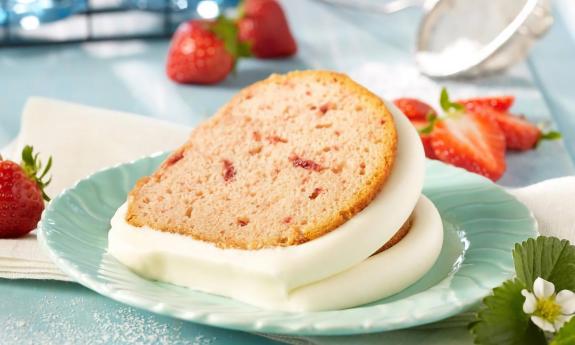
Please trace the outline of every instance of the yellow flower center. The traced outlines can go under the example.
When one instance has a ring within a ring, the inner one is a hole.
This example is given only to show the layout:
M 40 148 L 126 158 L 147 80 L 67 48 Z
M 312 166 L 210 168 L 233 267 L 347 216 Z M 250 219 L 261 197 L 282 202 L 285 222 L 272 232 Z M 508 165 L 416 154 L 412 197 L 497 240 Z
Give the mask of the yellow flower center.
M 534 315 L 539 316 L 548 321 L 553 322 L 561 313 L 561 306 L 556 303 L 555 299 L 552 297 L 550 298 L 538 299 L 536 309 Z

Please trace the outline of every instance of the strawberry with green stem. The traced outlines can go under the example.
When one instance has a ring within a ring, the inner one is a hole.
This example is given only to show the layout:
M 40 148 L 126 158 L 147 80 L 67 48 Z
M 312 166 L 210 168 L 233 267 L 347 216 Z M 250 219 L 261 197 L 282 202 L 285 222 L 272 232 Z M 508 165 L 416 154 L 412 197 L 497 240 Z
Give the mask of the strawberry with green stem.
M 543 132 L 542 127 L 529 122 L 523 117 L 510 114 L 496 114 L 495 119 L 502 130 L 506 138 L 507 148 L 511 150 L 521 151 L 528 150 L 535 148 L 543 141 L 556 140 L 562 137 L 560 132 L 552 131 Z
M 494 119 L 479 109 L 474 112 L 468 112 L 462 104 L 451 101 L 445 88 L 441 92 L 440 104 L 445 114 L 434 121 L 430 132 L 432 150 L 438 159 L 449 164 L 460 167 L 472 172 L 477 173 L 496 181 L 502 176 L 506 169 L 505 156 L 505 136 Z
M 514 101 L 514 96 L 499 96 L 497 97 L 491 97 L 475 98 L 459 100 L 458 102 L 464 105 L 469 112 L 480 112 L 487 113 L 495 119 L 505 136 L 507 149 L 523 151 L 535 148 L 541 141 L 550 140 L 556 140 L 561 138 L 561 134 L 556 131 L 543 132 L 542 127 L 529 122 L 522 116 L 518 116 L 511 113 L 510 109 Z
M 44 201 L 49 201 L 50 199 L 43 190 L 50 184 L 51 179 L 45 180 L 52 165 L 52 158 L 50 157 L 44 168 L 38 154 L 34 152 L 32 146 L 27 146 L 23 149 L 20 164 L 7 160 L 3 160 L 0 156 L 0 238 L 13 238 L 22 236 L 35 229 L 44 209 Z
M 561 137 L 559 132 L 552 131 L 544 133 L 541 128 L 529 122 L 523 117 L 511 114 L 510 109 L 514 102 L 514 96 L 484 97 L 465 99 L 454 102 L 450 101 L 447 91 L 443 89 L 441 95 L 440 103 L 444 113 L 439 115 L 428 105 L 418 100 L 409 98 L 398 99 L 394 102 L 407 116 L 418 130 L 424 146 L 427 157 L 441 160 L 445 162 L 483 175 L 496 181 L 505 171 L 505 150 L 526 150 L 534 148 L 543 140 L 554 140 Z
M 169 78 L 179 83 L 190 84 L 212 84 L 224 80 L 234 69 L 239 58 L 250 55 L 248 45 L 238 40 L 238 30 L 235 22 L 223 16 L 213 20 L 192 20 L 181 24 L 173 36 L 167 59 L 166 71 Z

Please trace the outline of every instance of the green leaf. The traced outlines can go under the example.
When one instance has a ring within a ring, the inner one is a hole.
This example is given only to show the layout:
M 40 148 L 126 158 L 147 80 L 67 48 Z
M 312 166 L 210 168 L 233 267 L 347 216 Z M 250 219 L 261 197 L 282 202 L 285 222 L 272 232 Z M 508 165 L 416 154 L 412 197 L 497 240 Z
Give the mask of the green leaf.
M 21 166 L 25 173 L 29 178 L 34 179 L 38 170 L 36 159 L 34 155 L 32 146 L 26 145 L 22 151 L 21 156 Z
M 460 112 L 464 110 L 465 109 L 463 105 L 459 103 L 452 102 L 449 97 L 447 90 L 444 86 L 441 91 L 440 100 L 440 104 L 442 108 L 445 112 Z
M 520 244 L 516 244 L 513 253 L 515 268 L 518 279 L 531 291 L 536 278 L 540 277 L 555 284 L 556 291 L 560 291 L 564 289 L 575 291 L 575 246 L 571 245 L 568 240 L 560 240 L 556 238 L 540 236 L 536 239 L 530 239 Z
M 522 309 L 525 298 L 521 294 L 521 290 L 525 288 L 521 281 L 515 279 L 504 282 L 501 286 L 497 287 L 493 290 L 493 294 L 487 297 L 483 301 L 483 305 L 477 315 L 477 320 L 470 325 L 470 329 L 474 338 L 475 344 L 490 345 L 534 345 L 547 344 L 544 333 L 530 321 L 529 315 L 525 314 Z
M 573 318 L 561 328 L 555 336 L 550 345 L 570 345 L 575 344 L 575 318 Z
M 243 18 L 245 15 L 245 2 L 244 0 L 240 0 L 236 8 L 236 17 L 239 19 Z
M 27 176 L 31 179 L 36 182 L 42 193 L 44 200 L 49 201 L 51 200 L 45 192 L 44 193 L 44 188 L 50 184 L 51 178 L 46 181 L 44 179 L 52 166 L 52 157 L 49 157 L 48 162 L 42 171 L 42 167 L 43 165 L 39 158 L 39 153 L 34 153 L 32 146 L 27 145 L 24 148 L 21 155 L 22 160 L 20 165 Z M 37 175 L 40 173 L 40 176 Z
M 538 139 L 534 147 L 536 148 L 544 141 L 549 141 L 558 140 L 562 138 L 562 134 L 560 132 L 556 131 L 550 131 L 546 132 L 543 132 Z M 543 130 L 545 126 L 544 124 L 539 124 L 539 128 L 543 131 Z
M 44 190 L 41 191 L 43 199 L 48 202 L 51 201 L 51 198 L 46 194 Z
M 562 138 L 562 134 L 560 132 L 556 131 L 548 131 L 550 132 L 543 133 L 540 138 L 540 140 L 557 140 Z
M 437 114 L 433 113 L 428 114 L 427 117 L 428 124 L 424 127 L 420 129 L 419 128 L 419 133 L 424 134 L 430 134 L 433 130 L 438 119 Z
M 251 56 L 251 47 L 248 45 L 239 41 L 238 34 L 238 28 L 236 22 L 224 16 L 221 16 L 216 19 L 211 28 L 211 31 L 219 38 L 223 41 L 225 48 L 234 58 L 234 68 L 238 58 Z
M 34 165 L 33 151 L 33 147 L 28 145 L 27 145 L 23 148 L 21 159 L 22 157 L 22 161 L 28 165 Z
M 52 157 L 49 157 L 48 163 L 47 164 L 42 173 L 39 177 L 40 180 L 42 180 L 46 175 L 50 169 L 52 165 Z M 46 182 L 43 184 L 46 186 L 48 185 L 50 181 Z
M 237 28 L 236 23 L 229 19 L 224 16 L 219 16 L 215 21 L 211 29 L 214 34 L 223 41 L 226 48 L 229 52 L 235 55 L 237 42 Z
M 238 57 L 248 57 L 252 56 L 252 44 L 248 42 L 241 42 L 239 43 L 238 44 L 238 52 L 237 50 Z

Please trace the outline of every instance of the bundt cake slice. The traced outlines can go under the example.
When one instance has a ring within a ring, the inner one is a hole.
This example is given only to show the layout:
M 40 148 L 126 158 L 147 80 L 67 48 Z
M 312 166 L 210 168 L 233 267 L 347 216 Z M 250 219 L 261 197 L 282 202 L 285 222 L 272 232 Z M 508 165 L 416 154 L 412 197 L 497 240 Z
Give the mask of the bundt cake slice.
M 153 175 L 141 179 L 130 193 L 126 222 L 139 227 L 147 226 L 156 230 L 177 233 L 212 243 L 223 248 L 254 249 L 302 244 L 330 232 L 367 206 L 380 190 L 391 170 L 396 152 L 397 137 L 393 119 L 382 100 L 344 75 L 325 71 L 300 71 L 274 76 L 243 89 L 211 118 L 197 127 L 184 145 L 171 154 Z

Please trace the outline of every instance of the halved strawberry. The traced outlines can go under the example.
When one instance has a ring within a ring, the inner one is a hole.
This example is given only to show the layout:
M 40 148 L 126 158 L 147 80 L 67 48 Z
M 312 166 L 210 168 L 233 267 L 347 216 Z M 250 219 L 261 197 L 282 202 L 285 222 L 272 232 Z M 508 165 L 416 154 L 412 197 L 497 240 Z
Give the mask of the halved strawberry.
M 502 176 L 506 169 L 505 156 L 505 137 L 495 120 L 491 117 L 471 112 L 462 112 L 458 115 L 453 114 L 438 121 L 431 135 L 431 146 L 437 158 L 442 161 L 482 175 L 496 181 Z
M 515 96 L 505 95 L 504 96 L 482 97 L 472 98 L 459 100 L 456 102 L 462 104 L 469 110 L 473 111 L 477 107 L 488 107 L 501 112 L 507 112 L 511 107 L 515 100 Z
M 435 115 L 438 113 L 431 106 L 426 103 L 414 98 L 400 98 L 395 100 L 394 99 L 394 104 L 411 120 L 426 121 L 430 115 Z
M 560 139 L 562 135 L 558 132 L 552 131 L 543 134 L 541 130 L 538 126 L 529 122 L 524 117 L 511 114 L 507 111 L 500 111 L 490 106 L 481 106 L 477 105 L 467 111 L 490 117 L 495 120 L 504 134 L 506 141 L 506 148 L 512 150 L 520 150 L 520 151 L 532 149 L 536 147 L 539 141 L 544 140 L 553 140 Z
M 507 148 L 514 150 L 528 150 L 535 147 L 541 135 L 541 130 L 535 125 L 530 123 L 524 119 L 513 115 L 508 115 L 506 116 L 497 116 L 496 120 L 499 126 L 505 135 Z
M 430 159 L 435 159 L 437 158 L 435 154 L 431 145 L 431 137 L 429 133 L 422 133 L 421 131 L 429 126 L 429 121 L 425 120 L 426 121 L 416 120 L 411 120 L 411 122 L 419 132 L 419 135 L 423 145 L 426 157 Z

